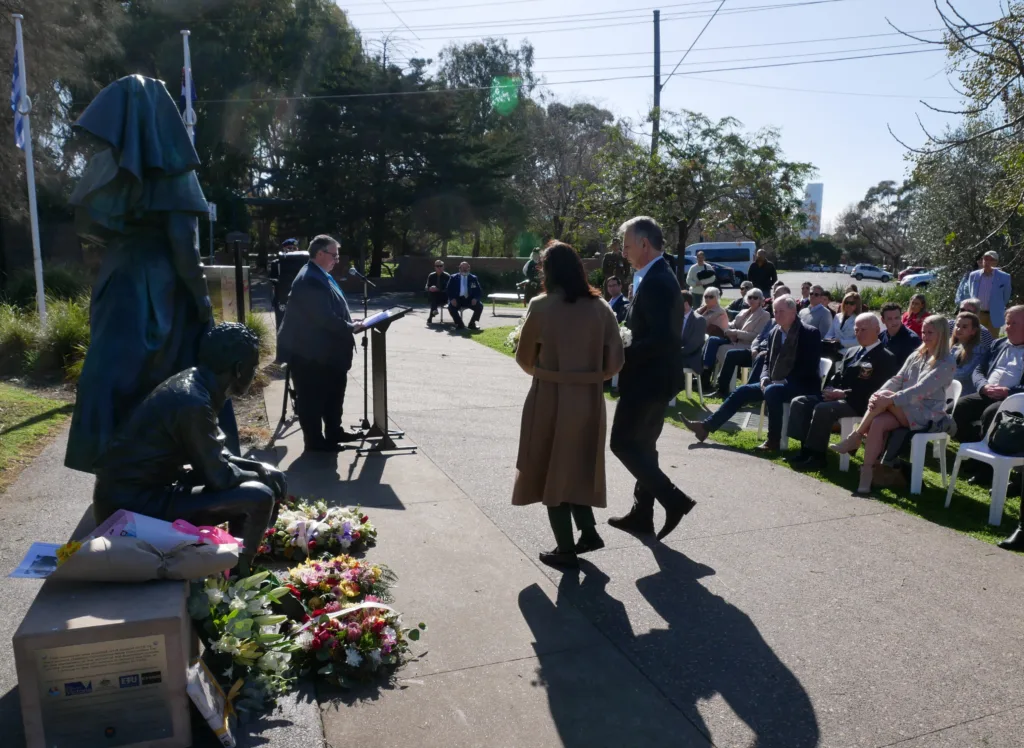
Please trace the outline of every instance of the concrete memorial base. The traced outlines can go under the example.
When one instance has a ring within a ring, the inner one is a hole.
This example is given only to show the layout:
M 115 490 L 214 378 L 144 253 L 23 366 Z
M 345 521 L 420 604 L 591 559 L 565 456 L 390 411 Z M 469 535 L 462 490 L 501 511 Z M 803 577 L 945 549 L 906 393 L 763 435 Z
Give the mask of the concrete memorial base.
M 189 658 L 197 649 L 187 609 L 188 583 L 179 581 L 150 582 L 139 584 L 63 583 L 46 581 L 14 636 L 13 644 L 27 748 L 117 748 L 129 746 L 152 748 L 186 748 L 193 743 L 188 700 L 185 685 Z

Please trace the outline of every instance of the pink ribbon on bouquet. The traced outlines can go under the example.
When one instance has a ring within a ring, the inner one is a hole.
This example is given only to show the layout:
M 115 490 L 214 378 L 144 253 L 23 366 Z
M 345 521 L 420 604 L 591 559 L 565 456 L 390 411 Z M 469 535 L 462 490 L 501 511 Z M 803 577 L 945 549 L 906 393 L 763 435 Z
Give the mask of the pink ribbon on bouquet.
M 198 537 L 202 541 L 214 545 L 243 545 L 228 532 L 218 527 L 210 526 L 197 527 L 186 521 L 180 519 L 173 522 L 172 526 L 175 530 L 184 534 Z

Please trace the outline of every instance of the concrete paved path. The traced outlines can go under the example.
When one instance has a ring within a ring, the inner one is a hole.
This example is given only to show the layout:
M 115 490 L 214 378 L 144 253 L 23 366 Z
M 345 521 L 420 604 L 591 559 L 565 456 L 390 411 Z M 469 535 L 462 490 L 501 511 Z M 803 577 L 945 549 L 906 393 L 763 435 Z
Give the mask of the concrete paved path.
M 399 574 L 398 603 L 410 621 L 427 620 L 426 655 L 403 671 L 396 687 L 365 700 L 321 692 L 326 738 L 333 746 L 351 742 L 372 724 L 381 746 L 778 746 L 1020 746 L 1024 713 L 1021 622 L 1024 609 L 1024 559 L 747 455 L 696 443 L 688 433 L 667 426 L 660 443 L 663 465 L 700 504 L 665 544 L 647 543 L 603 526 L 607 548 L 590 556 L 579 574 L 563 575 L 537 563 L 536 554 L 552 543 L 543 508 L 509 506 L 522 404 L 531 382 L 510 359 L 445 330 L 427 327 L 420 312 L 390 328 L 389 391 L 392 420 L 419 449 L 414 455 L 359 458 L 348 452 L 321 465 L 301 465 L 299 436 L 292 431 L 278 445 L 296 488 L 374 507 L 382 541 L 371 557 L 391 564 Z M 609 509 L 599 512 L 599 521 L 629 508 L 632 479 L 609 453 Z M 353 378 L 345 421 L 362 412 L 358 378 Z M 503 318 L 484 315 L 484 325 L 512 324 L 514 312 Z

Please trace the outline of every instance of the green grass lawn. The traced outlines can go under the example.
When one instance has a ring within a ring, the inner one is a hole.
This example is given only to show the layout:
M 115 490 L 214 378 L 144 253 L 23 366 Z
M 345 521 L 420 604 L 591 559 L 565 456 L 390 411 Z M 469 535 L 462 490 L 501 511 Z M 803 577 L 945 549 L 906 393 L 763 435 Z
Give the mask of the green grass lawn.
M 998 527 L 987 525 L 990 502 L 987 488 L 970 485 L 964 480 L 958 480 L 951 507 L 947 510 L 944 506 L 946 492 L 942 487 L 937 462 L 928 448 L 922 493 L 916 496 L 909 494 L 909 490 L 876 489 L 872 495 L 876 500 L 940 525 L 962 532 L 989 543 L 996 543 L 1008 536 L 1017 525 L 1020 515 L 1020 498 L 1008 497 L 1005 504 L 1002 524 Z M 763 457 L 752 451 L 764 438 L 758 438 L 756 431 L 729 431 L 721 430 L 712 435 L 708 440 L 748 453 L 752 458 L 769 460 L 788 469 L 784 454 Z M 812 477 L 853 491 L 858 483 L 862 456 L 862 451 L 852 457 L 849 472 L 839 471 L 839 456 L 830 452 L 828 468 L 821 472 L 807 473 Z M 695 420 L 705 417 L 709 411 L 699 405 L 696 392 L 690 401 L 681 393 L 674 408 L 670 409 L 666 419 L 669 424 L 685 429 L 681 419 Z M 472 336 L 475 341 L 509 356 L 515 355 L 503 342 L 515 326 L 503 326 L 482 331 Z M 951 448 L 947 455 L 947 469 L 952 470 L 957 444 L 951 441 Z M 720 399 L 704 398 L 706 406 L 722 404 Z M 833 435 L 833 441 L 839 441 L 838 435 Z
M 42 398 L 16 387 L 0 383 L 0 494 L 13 481 L 18 472 L 36 456 L 47 438 L 68 420 L 73 408 L 71 403 Z

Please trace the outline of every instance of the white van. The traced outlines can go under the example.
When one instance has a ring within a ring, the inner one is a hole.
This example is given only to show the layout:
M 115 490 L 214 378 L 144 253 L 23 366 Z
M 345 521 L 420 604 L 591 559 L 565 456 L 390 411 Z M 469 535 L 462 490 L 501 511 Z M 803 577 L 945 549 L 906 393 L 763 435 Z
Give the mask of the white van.
M 753 262 L 757 248 L 756 243 L 751 241 L 739 241 L 735 242 L 707 242 L 691 244 L 685 248 L 685 256 L 695 258 L 697 251 L 703 251 L 707 262 L 732 268 L 735 273 L 737 284 L 745 280 L 750 266 Z

